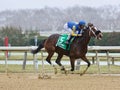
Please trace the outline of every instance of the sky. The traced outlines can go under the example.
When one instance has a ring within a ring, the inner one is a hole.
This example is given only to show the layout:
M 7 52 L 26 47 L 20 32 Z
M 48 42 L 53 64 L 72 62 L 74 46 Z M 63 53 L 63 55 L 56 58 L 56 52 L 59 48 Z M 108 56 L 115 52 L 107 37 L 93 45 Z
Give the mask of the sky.
M 120 0 L 0 0 L 0 11 L 8 10 L 12 10 L 25 9 L 40 9 L 46 7 L 55 7 L 63 9 L 70 7 L 72 7 L 76 5 L 79 6 L 83 6 L 94 7 L 98 7 L 106 5 L 111 5 L 116 6 L 120 5 Z

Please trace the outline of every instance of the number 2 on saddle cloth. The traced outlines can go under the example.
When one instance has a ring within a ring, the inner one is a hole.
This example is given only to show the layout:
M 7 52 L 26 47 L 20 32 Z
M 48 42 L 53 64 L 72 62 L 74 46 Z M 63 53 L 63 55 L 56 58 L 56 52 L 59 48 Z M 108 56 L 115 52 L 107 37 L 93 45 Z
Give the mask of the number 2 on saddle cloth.
M 57 46 L 65 50 L 70 50 L 70 45 L 74 39 L 74 37 L 71 38 L 73 39 L 71 39 L 69 44 L 66 44 L 66 42 L 69 38 L 69 35 L 65 34 L 62 34 L 59 38 L 56 45 Z

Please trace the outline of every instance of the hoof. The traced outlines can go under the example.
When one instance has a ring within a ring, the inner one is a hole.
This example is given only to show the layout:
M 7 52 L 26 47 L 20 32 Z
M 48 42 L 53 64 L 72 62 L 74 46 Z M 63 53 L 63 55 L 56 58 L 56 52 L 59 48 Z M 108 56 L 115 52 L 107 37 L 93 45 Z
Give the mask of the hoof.
M 80 76 L 84 75 L 82 74 L 81 72 Z
M 67 73 L 72 74 L 74 74 L 74 71 L 68 70 Z
M 86 73 L 80 73 L 80 76 L 82 76 Z
M 61 71 L 65 71 L 65 68 L 61 68 Z
M 61 73 L 67 75 L 68 73 L 68 71 L 64 68 L 65 69 L 61 69 Z
M 70 74 L 74 74 L 74 71 L 71 71 Z
M 68 74 L 67 70 L 64 70 L 66 76 Z
M 74 71 L 74 69 L 69 70 L 72 71 Z

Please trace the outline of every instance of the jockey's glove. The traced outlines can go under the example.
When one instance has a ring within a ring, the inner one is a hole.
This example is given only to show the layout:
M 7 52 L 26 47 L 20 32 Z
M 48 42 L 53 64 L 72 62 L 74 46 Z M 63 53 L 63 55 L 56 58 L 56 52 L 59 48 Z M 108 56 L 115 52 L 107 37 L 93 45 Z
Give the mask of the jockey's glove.
M 82 36 L 82 34 L 77 34 L 77 36 Z

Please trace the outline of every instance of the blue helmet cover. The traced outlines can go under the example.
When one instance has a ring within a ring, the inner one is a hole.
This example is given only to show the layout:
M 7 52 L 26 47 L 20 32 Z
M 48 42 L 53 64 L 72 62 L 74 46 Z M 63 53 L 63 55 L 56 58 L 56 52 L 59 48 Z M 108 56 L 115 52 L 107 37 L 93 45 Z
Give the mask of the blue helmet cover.
M 87 23 L 83 20 L 82 19 L 79 23 L 80 27 L 82 25 L 85 25 Z

